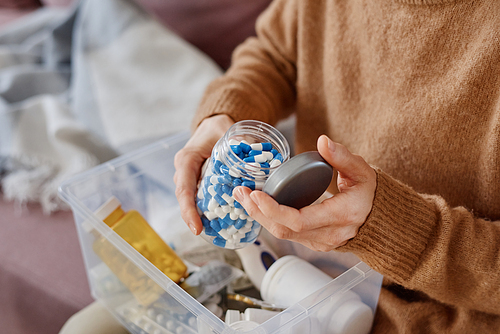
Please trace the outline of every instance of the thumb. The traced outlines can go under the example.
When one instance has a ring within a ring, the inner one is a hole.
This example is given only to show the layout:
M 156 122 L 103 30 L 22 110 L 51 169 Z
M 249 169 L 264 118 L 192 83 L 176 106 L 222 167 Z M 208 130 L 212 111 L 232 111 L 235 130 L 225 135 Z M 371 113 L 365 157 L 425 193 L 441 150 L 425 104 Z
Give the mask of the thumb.
M 336 169 L 340 177 L 352 181 L 351 185 L 365 181 L 372 169 L 360 156 L 352 154 L 345 146 L 334 142 L 325 135 L 323 135 L 318 138 L 317 147 L 320 154 L 330 165 Z

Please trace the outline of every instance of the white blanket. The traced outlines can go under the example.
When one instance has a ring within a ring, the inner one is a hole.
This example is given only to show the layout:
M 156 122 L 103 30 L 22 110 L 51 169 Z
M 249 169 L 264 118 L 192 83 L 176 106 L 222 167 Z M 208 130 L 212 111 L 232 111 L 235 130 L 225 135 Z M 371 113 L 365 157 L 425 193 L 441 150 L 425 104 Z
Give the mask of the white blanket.
M 42 9 L 0 31 L 0 175 L 4 198 L 24 203 L 29 201 L 40 202 L 47 213 L 63 208 L 65 204 L 57 197 L 57 188 L 62 180 L 125 152 L 165 136 L 188 129 L 192 117 L 206 85 L 222 73 L 220 68 L 205 55 L 158 23 L 131 0 L 84 0 L 68 10 L 49 8 Z

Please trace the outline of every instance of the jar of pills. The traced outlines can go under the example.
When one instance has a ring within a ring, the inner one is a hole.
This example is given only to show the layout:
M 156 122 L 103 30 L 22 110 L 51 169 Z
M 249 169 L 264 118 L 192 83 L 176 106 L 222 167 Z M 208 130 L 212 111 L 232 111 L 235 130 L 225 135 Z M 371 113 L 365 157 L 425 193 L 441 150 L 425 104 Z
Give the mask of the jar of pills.
M 215 145 L 211 155 L 203 169 L 198 188 L 196 199 L 197 206 L 203 225 L 202 237 L 217 246 L 229 249 L 238 249 L 254 242 L 261 230 L 261 225 L 248 215 L 240 203 L 235 200 L 232 194 L 234 188 L 238 186 L 245 186 L 255 190 L 261 190 L 268 177 L 277 169 L 280 164 L 289 159 L 290 153 L 289 145 L 285 137 L 276 129 L 270 125 L 259 121 L 248 120 L 235 123 Z

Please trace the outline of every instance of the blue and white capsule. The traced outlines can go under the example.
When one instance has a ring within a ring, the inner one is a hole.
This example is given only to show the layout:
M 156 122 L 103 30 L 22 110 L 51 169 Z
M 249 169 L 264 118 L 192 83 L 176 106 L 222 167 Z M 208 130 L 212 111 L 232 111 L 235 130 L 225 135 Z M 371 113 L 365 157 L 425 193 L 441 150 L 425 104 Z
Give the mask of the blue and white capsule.
M 238 154 L 242 153 L 242 149 L 241 149 L 240 145 L 230 145 L 231 150 L 237 155 L 240 155 Z
M 270 167 L 273 168 L 280 166 L 282 162 L 278 159 L 273 159 L 270 163 Z
M 279 166 L 283 162 L 283 158 L 281 154 L 282 153 L 278 153 L 272 160 L 270 163 L 270 167 L 273 168 Z
M 252 156 L 261 155 L 263 151 L 261 150 L 251 150 L 248 154 L 248 156 Z
M 267 162 L 273 159 L 273 156 L 271 152 L 267 151 L 264 151 L 260 154 L 252 156 L 249 156 L 243 159 L 244 161 L 248 163 L 253 162 L 258 162 L 260 163 Z
M 220 206 L 223 206 L 229 204 L 218 194 L 217 193 L 214 197 L 214 198 Z
M 270 151 L 273 149 L 273 145 L 272 144 L 268 142 L 263 142 L 265 143 L 254 143 L 250 145 L 252 150 L 266 151 Z
M 253 181 L 243 181 L 242 186 L 248 187 L 249 188 L 253 190 L 257 189 L 255 187 L 255 182 Z
M 241 141 L 239 145 L 243 153 L 248 154 L 252 149 L 250 145 L 246 142 L 245 141 Z
M 216 237 L 213 241 L 213 244 L 219 247 L 224 248 L 225 248 L 226 244 L 226 240 L 219 236 L 220 237 Z

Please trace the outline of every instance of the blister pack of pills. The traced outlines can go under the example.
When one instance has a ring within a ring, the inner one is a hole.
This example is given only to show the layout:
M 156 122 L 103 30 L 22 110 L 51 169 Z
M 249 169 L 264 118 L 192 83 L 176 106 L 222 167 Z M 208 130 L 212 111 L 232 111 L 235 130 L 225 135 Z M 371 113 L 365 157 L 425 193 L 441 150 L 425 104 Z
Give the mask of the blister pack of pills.
M 146 307 L 137 303 L 134 299 L 120 306 L 114 310 L 117 316 L 122 319 L 125 324 L 136 333 L 165 334 L 193 334 L 198 333 L 197 326 L 196 317 L 190 313 L 186 312 L 182 312 L 183 308 L 175 305 L 177 303 L 167 296 L 164 296 L 164 299 Z M 174 304 L 172 308 L 171 304 Z

